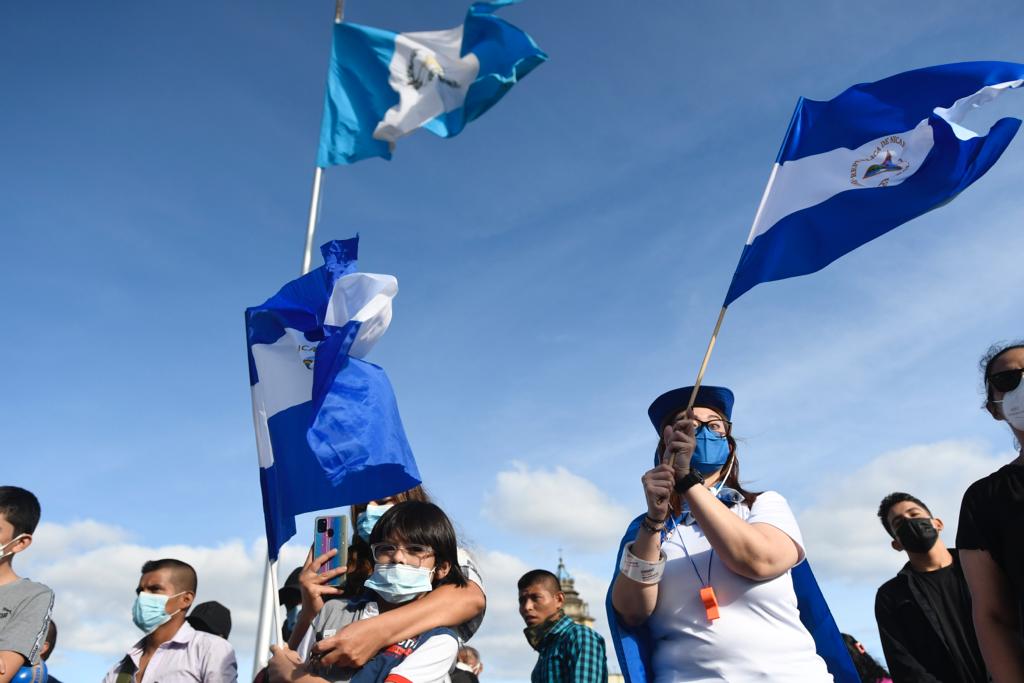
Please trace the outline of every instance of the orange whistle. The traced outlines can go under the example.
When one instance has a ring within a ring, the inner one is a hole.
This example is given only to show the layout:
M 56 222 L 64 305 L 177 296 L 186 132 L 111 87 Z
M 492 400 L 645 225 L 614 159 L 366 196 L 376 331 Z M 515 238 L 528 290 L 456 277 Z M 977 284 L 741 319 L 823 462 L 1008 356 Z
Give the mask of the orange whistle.
M 700 589 L 700 597 L 705 607 L 708 621 L 713 621 L 720 618 L 718 603 L 713 587 L 709 586 Z

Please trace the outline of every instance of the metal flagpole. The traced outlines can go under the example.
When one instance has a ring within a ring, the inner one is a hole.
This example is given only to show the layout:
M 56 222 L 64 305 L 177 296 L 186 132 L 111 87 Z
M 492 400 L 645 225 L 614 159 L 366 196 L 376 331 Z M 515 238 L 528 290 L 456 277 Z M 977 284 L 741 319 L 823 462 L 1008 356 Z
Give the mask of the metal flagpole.
M 307 226 L 307 230 L 302 263 L 301 274 L 303 275 L 309 272 L 310 268 L 314 238 L 319 213 L 320 203 L 320 195 L 323 173 L 324 168 L 316 167 L 314 177 L 311 201 Z
M 687 413 L 693 408 L 705 373 L 727 310 L 727 306 L 723 306 L 720 311 L 706 351 L 698 372 L 686 409 Z M 750 243 L 755 235 L 759 220 L 764 210 L 767 200 L 776 178 L 779 164 L 775 163 L 756 212 L 746 244 Z M 668 463 L 670 467 L 674 464 L 675 451 L 669 452 Z
M 269 659 L 269 649 L 271 641 L 278 642 L 282 634 L 277 569 L 278 561 L 270 562 L 269 547 L 265 567 L 253 668 L 253 676 L 266 665 Z M 312 251 L 321 203 L 321 189 L 324 168 L 316 166 L 314 176 L 301 271 L 301 275 L 307 274 L 311 268 Z M 342 23 L 344 12 L 344 0 L 336 0 L 334 24 Z

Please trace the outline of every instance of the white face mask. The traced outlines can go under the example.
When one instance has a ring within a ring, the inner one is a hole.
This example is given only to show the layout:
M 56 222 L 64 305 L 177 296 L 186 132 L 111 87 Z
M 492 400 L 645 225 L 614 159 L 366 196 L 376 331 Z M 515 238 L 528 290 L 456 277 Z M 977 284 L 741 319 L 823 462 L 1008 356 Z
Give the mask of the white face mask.
M 993 402 L 1001 404 L 1004 419 L 1013 427 L 1019 431 L 1024 431 L 1024 381 L 1014 389 L 1004 395 L 1002 400 Z
M 6 551 L 7 547 L 13 544 L 23 537 L 28 536 L 28 533 L 23 533 L 16 536 L 10 541 L 4 544 L 0 545 L 0 560 L 1 560 L 15 553 L 12 551 Z

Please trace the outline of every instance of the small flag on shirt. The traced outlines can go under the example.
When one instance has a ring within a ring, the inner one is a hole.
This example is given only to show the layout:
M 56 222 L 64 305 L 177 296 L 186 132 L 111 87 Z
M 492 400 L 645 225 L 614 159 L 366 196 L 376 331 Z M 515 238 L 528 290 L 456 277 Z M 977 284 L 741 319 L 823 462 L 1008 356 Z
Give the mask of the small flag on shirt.
M 969 112 L 1024 84 L 1024 64 L 1001 62 L 968 62 L 931 67 L 898 74 L 877 82 L 855 85 L 830 101 L 799 100 L 773 170 L 769 188 L 760 206 L 724 303 L 725 307 L 757 284 L 816 272 L 848 252 L 910 220 L 948 202 L 991 168 L 1020 128 L 1020 119 L 1004 117 L 986 130 L 971 130 L 964 121 Z
M 396 140 L 422 127 L 442 137 L 455 136 L 469 122 L 486 112 L 516 83 L 548 57 L 525 32 L 492 14 L 500 7 L 519 0 L 500 0 L 473 3 L 462 26 L 440 31 L 399 33 L 347 23 L 335 24 L 317 163 L 318 167 L 351 163 L 371 157 L 390 158 Z
M 392 276 L 356 272 L 357 238 L 326 243 L 321 249 L 326 264 L 289 283 L 262 305 L 245 310 L 249 368 L 269 555 L 275 560 L 280 547 L 295 534 L 294 515 L 387 497 L 420 484 L 418 470 L 403 428 L 393 390 L 383 369 L 362 359 L 390 325 L 392 299 L 397 293 L 397 280 Z

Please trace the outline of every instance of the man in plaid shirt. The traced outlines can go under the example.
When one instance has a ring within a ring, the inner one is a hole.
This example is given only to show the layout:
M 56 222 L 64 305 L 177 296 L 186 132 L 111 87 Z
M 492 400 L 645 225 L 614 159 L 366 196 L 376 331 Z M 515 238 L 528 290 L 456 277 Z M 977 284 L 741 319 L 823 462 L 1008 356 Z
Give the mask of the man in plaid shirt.
M 529 643 L 540 654 L 531 675 L 531 683 L 607 683 L 608 677 L 604 640 L 596 631 L 575 622 L 563 613 L 564 595 L 556 575 L 547 570 L 537 569 L 524 574 L 518 581 L 520 613 L 527 626 L 524 632 Z

